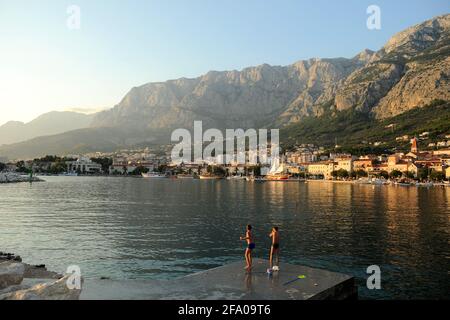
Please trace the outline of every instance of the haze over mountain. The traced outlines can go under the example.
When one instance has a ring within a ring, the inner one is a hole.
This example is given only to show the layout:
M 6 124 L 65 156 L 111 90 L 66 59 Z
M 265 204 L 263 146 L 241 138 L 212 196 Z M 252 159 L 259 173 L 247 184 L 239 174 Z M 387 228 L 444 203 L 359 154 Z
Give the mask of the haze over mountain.
M 95 114 L 90 126 L 99 132 L 107 129 L 111 136 L 109 142 L 103 144 L 109 148 L 126 146 L 133 142 L 155 140 L 155 133 L 169 132 L 176 128 L 191 128 L 194 120 L 203 120 L 204 126 L 220 128 L 279 127 L 297 123 L 308 117 L 319 117 L 326 114 L 354 109 L 377 119 L 385 119 L 428 104 L 434 100 L 450 101 L 450 15 L 443 15 L 407 29 L 393 36 L 382 49 L 376 52 L 365 50 L 353 58 L 315 59 L 300 61 L 288 66 L 271 66 L 266 64 L 237 71 L 213 71 L 194 79 L 183 78 L 159 83 L 150 83 L 134 88 L 114 108 Z M 81 142 L 78 131 L 59 136 L 61 148 L 52 149 L 53 153 L 69 153 L 79 145 L 93 143 L 96 137 Z M 31 153 L 25 144 L 0 147 L 0 153 L 10 157 L 36 156 L 38 151 Z M 32 145 L 48 145 L 48 141 L 55 137 L 43 137 L 33 141 Z M 132 140 L 114 135 L 133 131 Z M 42 147 L 38 155 L 44 155 L 49 151 Z
M 81 113 L 64 111 L 66 112 L 60 112 L 54 111 L 52 112 L 46 113 L 27 123 L 15 121 L 10 121 L 1 126 L 0 127 L 0 145 L 5 144 L 11 144 L 35 138 L 41 136 L 46 136 L 65 132 L 77 129 L 90 127 L 89 126 L 94 115 L 88 115 Z

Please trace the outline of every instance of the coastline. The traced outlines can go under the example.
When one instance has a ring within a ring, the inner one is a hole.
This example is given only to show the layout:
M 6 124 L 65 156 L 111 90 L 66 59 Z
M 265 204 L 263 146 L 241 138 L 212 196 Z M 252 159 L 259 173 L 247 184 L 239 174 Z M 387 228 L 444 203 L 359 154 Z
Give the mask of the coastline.
M 31 182 L 42 182 L 46 181 L 42 179 L 34 176 L 33 177 L 17 174 L 19 173 L 7 172 L 0 172 L 0 184 L 14 183 Z
M 46 265 L 32 265 L 22 262 L 22 257 L 9 253 L 0 252 L 0 301 L 3 300 L 78 300 L 81 293 L 81 289 L 74 288 L 74 289 L 69 288 L 70 275 L 63 275 L 47 270 Z

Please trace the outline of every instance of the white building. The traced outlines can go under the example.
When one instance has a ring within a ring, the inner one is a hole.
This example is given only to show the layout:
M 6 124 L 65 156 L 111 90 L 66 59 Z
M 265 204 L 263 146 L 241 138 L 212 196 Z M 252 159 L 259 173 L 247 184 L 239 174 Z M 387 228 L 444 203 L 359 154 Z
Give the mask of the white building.
M 88 158 L 86 158 L 82 157 L 75 161 L 68 161 L 66 162 L 67 168 L 67 172 L 72 173 L 97 173 L 101 172 L 102 168 L 102 167 L 99 163 L 94 162 Z

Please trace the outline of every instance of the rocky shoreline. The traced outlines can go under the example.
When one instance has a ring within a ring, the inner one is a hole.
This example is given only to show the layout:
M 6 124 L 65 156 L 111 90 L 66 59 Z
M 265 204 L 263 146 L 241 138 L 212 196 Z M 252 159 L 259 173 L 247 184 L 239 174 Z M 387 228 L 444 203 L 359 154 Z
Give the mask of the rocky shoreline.
M 0 252 L 0 300 L 78 300 L 82 290 L 74 289 L 69 289 L 66 283 L 70 275 L 62 275 L 52 271 L 47 270 L 46 265 L 32 265 L 23 263 L 21 257 L 10 253 Z
M 11 172 L 0 172 L 0 184 L 3 183 L 11 183 L 30 182 L 41 182 L 45 181 L 37 177 L 33 177 L 31 178 L 28 176 L 21 175 L 17 173 Z

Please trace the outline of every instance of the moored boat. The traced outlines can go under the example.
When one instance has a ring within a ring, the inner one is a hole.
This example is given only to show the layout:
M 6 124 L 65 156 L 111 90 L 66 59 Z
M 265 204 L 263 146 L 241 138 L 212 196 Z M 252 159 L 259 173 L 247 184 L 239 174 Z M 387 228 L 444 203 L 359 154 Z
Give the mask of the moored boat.
M 200 180 L 217 180 L 222 179 L 222 177 L 214 175 L 206 174 L 204 175 L 200 175 Z
M 394 185 L 399 186 L 412 186 L 412 184 L 407 182 L 395 182 Z
M 178 174 L 176 177 L 179 179 L 194 179 L 194 176 L 193 175 L 185 174 Z
M 142 173 L 142 177 L 145 178 L 150 178 L 157 179 L 166 178 L 168 177 L 164 174 L 152 172 L 148 173 Z
M 285 169 L 284 164 L 280 164 L 280 161 L 278 157 L 277 159 L 275 159 L 269 172 L 267 176 L 266 177 L 266 181 L 288 181 L 289 179 L 290 175 L 285 173 Z
M 231 176 L 227 177 L 227 180 L 246 180 L 249 178 L 245 176 L 241 176 L 235 175 L 237 176 Z
M 78 176 L 78 173 L 76 172 L 66 172 L 68 173 L 62 173 L 58 175 L 60 176 Z

